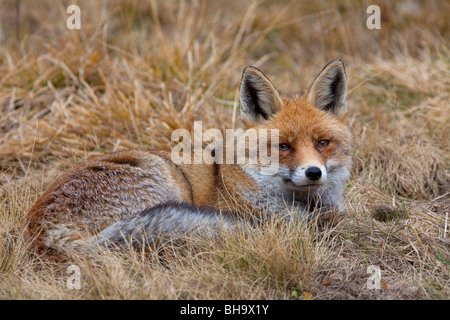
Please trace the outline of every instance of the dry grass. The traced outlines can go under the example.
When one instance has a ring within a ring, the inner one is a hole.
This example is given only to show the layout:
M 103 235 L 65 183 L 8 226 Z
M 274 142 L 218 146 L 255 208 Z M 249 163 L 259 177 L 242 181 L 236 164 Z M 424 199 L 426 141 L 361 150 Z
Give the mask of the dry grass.
M 329 299 L 450 299 L 449 180 L 449 133 L 450 65 L 449 34 L 450 4 L 445 1 L 379 1 L 382 11 L 382 30 L 368 30 L 365 25 L 367 3 L 344 1 L 313 2 L 173 1 L 78 1 L 82 11 L 82 30 L 68 30 L 65 26 L 67 1 L 23 2 L 16 29 L 15 0 L 3 1 L 0 16 L 0 248 L 0 299 L 53 299 Z M 171 149 L 170 134 L 176 128 L 190 128 L 194 120 L 203 120 L 208 127 L 224 128 L 240 125 L 235 116 L 236 96 L 242 67 L 251 64 L 261 67 L 282 91 L 290 92 L 305 88 L 324 64 L 334 58 L 342 58 L 346 63 L 350 93 L 349 111 L 345 119 L 355 135 L 354 174 L 347 188 L 347 209 L 334 224 L 314 223 L 308 226 L 298 222 L 288 225 L 273 223 L 249 235 L 223 235 L 219 243 L 212 245 L 200 239 L 192 239 L 182 248 L 168 245 L 163 252 L 103 252 L 92 260 L 77 256 L 73 262 L 80 266 L 82 275 L 81 290 L 69 290 L 66 286 L 66 265 L 48 263 L 29 253 L 21 237 L 21 219 L 50 181 L 74 164 L 94 154 L 129 148 Z M 380 266 L 382 274 L 382 290 L 367 290 L 367 265 Z

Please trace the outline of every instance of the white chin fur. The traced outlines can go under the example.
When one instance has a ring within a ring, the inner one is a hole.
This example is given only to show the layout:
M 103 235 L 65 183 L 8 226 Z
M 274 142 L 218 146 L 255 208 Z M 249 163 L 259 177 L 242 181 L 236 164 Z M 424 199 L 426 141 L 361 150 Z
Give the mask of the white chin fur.
M 311 183 L 311 184 L 298 185 L 289 180 L 285 180 L 284 183 L 284 188 L 288 191 L 302 191 L 306 192 L 310 191 L 314 191 L 324 185 L 322 184 L 317 183 L 315 184 Z

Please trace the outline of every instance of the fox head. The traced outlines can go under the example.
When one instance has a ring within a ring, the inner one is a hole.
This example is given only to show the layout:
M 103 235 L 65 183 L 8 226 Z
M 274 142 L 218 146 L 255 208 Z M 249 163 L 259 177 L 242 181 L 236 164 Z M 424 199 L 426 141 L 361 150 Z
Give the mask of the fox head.
M 279 142 L 277 146 L 271 145 L 270 150 L 279 154 L 279 170 L 275 175 L 264 177 L 258 174 L 257 166 L 244 168 L 257 182 L 289 192 L 313 192 L 319 190 L 323 192 L 339 193 L 344 181 L 348 178 L 351 161 L 351 134 L 347 126 L 338 120 L 336 116 L 347 108 L 347 83 L 344 65 L 341 60 L 333 60 L 325 66 L 312 83 L 308 91 L 304 94 L 282 95 L 262 72 L 253 66 L 249 66 L 244 69 L 240 89 L 240 105 L 241 117 L 246 128 L 261 129 L 279 129 Z

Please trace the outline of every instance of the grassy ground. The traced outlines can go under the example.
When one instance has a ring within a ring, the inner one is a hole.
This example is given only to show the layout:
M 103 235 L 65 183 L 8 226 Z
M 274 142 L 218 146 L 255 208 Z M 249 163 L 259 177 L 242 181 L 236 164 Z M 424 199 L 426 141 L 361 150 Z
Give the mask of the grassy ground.
M 78 1 L 82 15 L 82 30 L 67 30 L 66 25 L 68 1 L 5 1 L 0 2 L 0 280 L 0 299 L 142 299 L 432 299 L 450 299 L 449 181 L 450 57 L 450 3 L 446 1 L 301 1 L 122 1 Z M 183 249 L 169 246 L 162 252 L 104 252 L 93 258 L 77 257 L 73 262 L 81 268 L 81 290 L 68 290 L 66 265 L 46 262 L 28 252 L 21 236 L 21 220 L 49 182 L 70 167 L 91 155 L 129 148 L 171 149 L 170 134 L 176 128 L 192 128 L 193 120 L 203 120 L 204 126 L 219 128 L 240 126 L 236 115 L 237 91 L 243 67 L 250 64 L 260 67 L 283 92 L 294 92 L 307 87 L 326 62 L 335 58 L 345 60 L 349 82 L 349 110 L 344 121 L 353 129 L 355 149 L 353 175 L 347 186 L 346 209 L 332 225 L 305 226 L 299 222 L 292 225 L 270 224 L 250 235 L 224 235 L 217 245 L 193 238 Z M 381 6 L 381 30 L 366 29 L 366 8 L 370 3 Z M 380 290 L 366 288 L 369 265 L 380 267 L 382 279 Z

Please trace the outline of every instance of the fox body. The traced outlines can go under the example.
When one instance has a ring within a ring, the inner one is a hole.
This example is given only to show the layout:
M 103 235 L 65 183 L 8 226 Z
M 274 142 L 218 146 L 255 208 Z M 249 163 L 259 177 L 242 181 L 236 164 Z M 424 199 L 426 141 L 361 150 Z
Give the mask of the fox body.
M 187 234 L 209 232 L 222 228 L 234 228 L 246 217 L 255 218 L 270 215 L 287 216 L 294 206 L 300 215 L 327 208 L 340 209 L 344 186 L 351 166 L 352 143 L 349 129 L 336 118 L 337 112 L 346 108 L 347 90 L 345 70 L 341 60 L 332 60 L 316 77 L 307 93 L 285 96 L 279 93 L 267 77 L 255 67 L 244 68 L 240 89 L 240 108 L 243 124 L 246 129 L 279 129 L 279 144 L 270 146 L 271 151 L 279 154 L 279 170 L 271 175 L 260 174 L 261 164 L 176 164 L 172 161 L 170 152 L 134 150 L 124 151 L 93 157 L 71 169 L 53 181 L 25 217 L 25 236 L 38 252 L 56 256 L 67 248 L 89 243 L 123 243 L 128 239 L 150 238 L 159 235 Z

